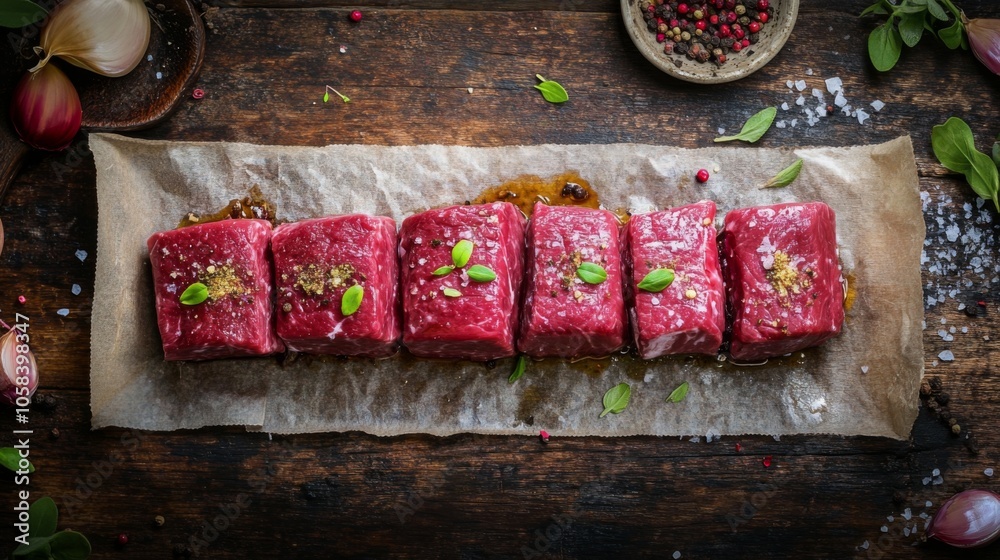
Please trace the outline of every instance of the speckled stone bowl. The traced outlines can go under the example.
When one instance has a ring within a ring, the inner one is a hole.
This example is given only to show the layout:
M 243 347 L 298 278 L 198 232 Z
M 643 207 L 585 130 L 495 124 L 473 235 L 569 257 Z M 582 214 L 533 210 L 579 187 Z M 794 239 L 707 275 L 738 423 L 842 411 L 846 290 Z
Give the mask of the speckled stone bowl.
M 640 0 L 621 0 L 621 9 L 625 25 L 632 40 L 642 55 L 663 72 L 682 80 L 695 83 L 707 84 L 731 82 L 748 76 L 768 63 L 781 49 L 790 35 L 798 14 L 799 0 L 771 0 L 773 15 L 769 22 L 761 28 L 759 42 L 739 53 L 730 53 L 727 62 L 720 66 L 712 62 L 700 63 L 681 55 L 668 55 L 664 53 L 662 44 L 656 42 L 655 34 L 648 30 L 639 8 Z

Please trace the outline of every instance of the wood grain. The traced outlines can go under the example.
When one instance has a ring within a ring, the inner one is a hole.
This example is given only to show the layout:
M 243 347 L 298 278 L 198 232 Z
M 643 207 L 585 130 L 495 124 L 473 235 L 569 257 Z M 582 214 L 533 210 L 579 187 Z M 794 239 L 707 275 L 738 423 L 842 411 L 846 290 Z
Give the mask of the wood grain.
M 923 409 L 909 441 L 823 437 L 729 437 L 712 444 L 669 438 L 559 438 L 545 445 L 532 438 L 466 436 L 377 438 L 358 433 L 273 437 L 225 427 L 163 434 L 89 429 L 89 335 L 97 220 L 93 160 L 82 141 L 65 154 L 31 154 L 0 209 L 8 240 L 0 259 L 0 308 L 5 319 L 17 311 L 28 315 L 47 397 L 32 409 L 33 496 L 52 495 L 62 507 L 62 526 L 83 531 L 94 543 L 94 558 L 171 558 L 190 552 L 211 558 L 431 557 L 520 558 L 670 557 L 676 549 L 686 558 L 953 558 L 952 550 L 902 535 L 902 510 L 933 512 L 950 493 L 972 486 L 999 489 L 982 471 L 997 464 L 1000 439 L 993 428 L 1000 408 L 996 312 L 1000 291 L 969 264 L 977 255 L 946 239 L 949 222 L 1000 239 L 1000 218 L 985 222 L 977 210 L 967 219 L 963 204 L 977 205 L 971 190 L 936 164 L 929 146 L 930 127 L 956 114 L 971 124 L 983 149 L 998 132 L 1000 82 L 967 53 L 946 51 L 926 39 L 887 74 L 877 75 L 866 62 L 865 39 L 876 20 L 855 18 L 865 2 L 803 3 L 801 17 L 785 49 L 764 70 L 732 85 L 708 88 L 677 82 L 655 71 L 630 45 L 612 1 L 588 3 L 586 10 L 562 8 L 557 1 L 469 3 L 427 0 L 369 7 L 360 26 L 346 20 L 347 3 L 259 0 L 272 8 L 245 3 L 216 12 L 200 80 L 204 100 L 184 99 L 172 119 L 137 136 L 149 138 L 309 145 L 446 143 L 491 146 L 511 144 L 639 142 L 696 148 L 710 145 L 719 128 L 734 129 L 763 106 L 796 102 L 785 81 L 803 79 L 820 88 L 823 78 L 841 76 L 851 103 L 862 107 L 878 98 L 888 105 L 864 124 L 838 114 L 811 127 L 772 129 L 759 144 L 768 147 L 872 143 L 912 134 L 927 205 L 928 254 L 955 249 L 955 274 L 923 273 L 931 296 L 942 286 L 956 286 L 955 296 L 926 310 L 925 359 L 928 373 L 941 378 L 953 414 L 976 442 L 977 455 Z M 548 105 L 531 88 L 535 72 L 564 83 L 572 99 L 563 106 Z M 983 0 L 962 2 L 969 15 L 1000 18 L 1000 5 Z M 351 96 L 351 104 L 320 101 L 326 83 Z M 948 343 L 935 333 L 942 321 L 969 330 Z M 0 511 L 12 511 L 15 487 L 0 482 Z M 923 484 L 935 467 L 943 471 L 943 485 Z M 871 178 L 872 203 L 892 204 L 878 197 L 878 177 Z M 966 557 L 996 558 L 996 545 Z M 0 430 L 16 429 L 12 416 L 2 414 Z M 957 308 L 961 301 L 981 311 L 975 318 Z M 955 362 L 938 362 L 937 354 L 954 349 Z M 125 548 L 114 543 L 122 530 L 131 537 Z M 996 242 L 980 245 L 996 261 Z M 162 528 L 152 526 L 156 514 L 167 518 Z M 74 282 L 84 289 L 79 297 L 69 293 Z M 80 248 L 89 252 L 83 263 L 73 253 Z

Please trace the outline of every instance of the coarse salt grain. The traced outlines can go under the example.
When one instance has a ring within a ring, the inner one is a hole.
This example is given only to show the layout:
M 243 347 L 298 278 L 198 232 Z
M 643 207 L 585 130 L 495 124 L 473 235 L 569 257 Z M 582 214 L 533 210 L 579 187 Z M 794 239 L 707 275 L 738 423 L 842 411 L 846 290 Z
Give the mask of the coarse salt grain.
M 799 91 L 803 91 L 806 89 L 807 85 L 805 81 L 806 80 L 799 80 L 795 82 L 795 88 Z
M 780 107 L 781 107 L 782 110 L 787 111 L 788 111 L 790 107 L 787 102 L 783 102 Z
M 794 82 L 790 80 L 786 81 L 786 86 L 790 89 L 792 89 L 794 86 Z
M 151 55 L 147 55 L 147 61 L 151 61 L 153 60 L 153 56 L 150 54 Z
M 156 79 L 161 80 L 163 76 L 162 72 L 156 72 Z
M 74 295 L 80 295 L 81 291 L 82 291 L 81 286 L 77 284 L 73 284 L 71 288 L 71 293 Z
M 925 507 L 929 508 L 933 506 L 933 502 L 931 501 L 926 501 L 925 503 Z
M 906 508 L 903 513 L 902 516 L 904 519 L 908 521 L 912 519 L 912 509 L 910 508 Z
M 988 477 L 992 477 L 994 473 L 994 472 L 993 468 L 987 468 L 984 470 L 984 474 Z
M 885 107 L 885 103 L 877 99 L 870 104 L 870 105 L 873 109 L 875 112 L 879 112 Z
M 945 350 L 938 354 L 939 359 L 944 362 L 950 362 L 954 360 L 954 353 L 950 350 Z
M 827 91 L 831 94 L 835 94 L 838 92 L 843 90 L 843 84 L 841 78 L 837 77 L 833 77 L 825 80 Z
M 88 255 L 87 251 L 80 249 L 75 252 L 75 256 L 83 263 L 86 259 Z
M 61 316 L 65 317 L 69 315 L 69 310 L 66 308 L 62 308 L 57 311 L 57 314 Z
M 869 366 L 865 365 L 860 367 L 863 374 L 867 374 L 869 370 Z
M 884 525 L 882 527 L 881 525 L 880 531 L 883 533 L 888 533 L 888 526 Z
M 675 560 L 677 560 L 681 558 L 682 556 L 680 551 L 674 551 L 673 555 L 672 553 L 672 558 Z
M 870 545 L 868 540 L 865 540 L 861 546 L 860 547 L 861 549 L 866 550 L 868 549 Z

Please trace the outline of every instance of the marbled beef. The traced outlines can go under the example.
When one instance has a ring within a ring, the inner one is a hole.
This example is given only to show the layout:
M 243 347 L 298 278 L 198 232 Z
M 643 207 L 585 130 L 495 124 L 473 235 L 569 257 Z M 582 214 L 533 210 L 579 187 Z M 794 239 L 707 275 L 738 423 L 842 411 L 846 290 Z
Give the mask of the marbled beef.
M 491 204 L 455 206 L 431 210 L 407 218 L 401 226 L 399 252 L 402 271 L 403 313 L 403 343 L 415 356 L 478 360 L 487 360 L 511 356 L 515 353 L 514 341 L 517 323 L 519 295 L 523 269 L 524 219 L 518 208 L 509 203 L 497 202 Z M 465 266 L 443 275 L 435 276 L 433 272 L 443 266 L 452 265 L 452 248 L 462 239 L 471 241 L 474 247 L 471 258 Z M 479 264 L 490 269 L 497 275 L 493 281 L 476 283 L 467 274 L 469 267 Z
M 156 303 L 157 318 L 166 360 L 203 360 L 229 357 L 266 355 L 281 351 L 284 347 L 274 334 L 271 266 L 269 244 L 272 231 L 268 221 L 239 219 L 208 223 L 153 234 L 147 241 L 152 269 Z M 207 287 L 209 299 L 196 305 L 185 305 L 180 302 L 180 296 L 191 285 L 199 282 Z
M 842 275 L 838 260 L 835 217 L 833 210 L 824 203 L 790 203 L 733 210 L 726 215 L 723 236 L 723 259 L 729 308 L 732 319 L 731 357 L 741 360 L 756 360 L 785 354 L 817 345 L 839 333 L 844 319 Z
M 308 353 L 371 357 L 385 357 L 395 353 L 400 333 L 400 314 L 397 302 L 398 276 L 395 223 L 391 218 L 354 214 L 313 219 L 278 226 L 273 233 L 271 244 L 275 267 L 275 285 L 277 292 L 277 333 L 290 350 Z M 340 310 L 344 292 L 357 283 L 364 289 L 360 307 L 346 318 Z
M 622 290 L 622 278 L 618 219 L 612 212 L 581 207 L 552 206 L 536 202 L 527 231 L 525 294 L 518 346 L 520 351 L 533 357 L 565 357 L 604 356 L 620 348 L 624 342 L 626 323 Z M 599 284 L 587 284 L 577 274 L 577 268 L 584 262 L 599 264 L 608 276 Z

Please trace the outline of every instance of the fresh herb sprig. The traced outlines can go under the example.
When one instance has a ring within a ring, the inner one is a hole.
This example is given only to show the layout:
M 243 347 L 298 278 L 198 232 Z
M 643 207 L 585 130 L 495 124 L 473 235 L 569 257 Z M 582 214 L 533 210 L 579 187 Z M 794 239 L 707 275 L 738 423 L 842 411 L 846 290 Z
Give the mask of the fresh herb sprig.
M 551 103 L 558 104 L 566 102 L 569 98 L 567 92 L 563 86 L 557 82 L 551 80 L 547 80 L 537 73 L 536 78 L 541 82 L 533 87 L 537 88 L 542 94 L 544 99 Z
M 667 398 L 665 402 L 672 403 L 679 403 L 685 399 L 688 393 L 689 389 L 689 383 L 685 381 L 675 389 L 671 393 Z
M 714 142 L 742 141 L 753 143 L 759 140 L 770 128 L 776 116 L 777 111 L 777 107 L 768 107 L 755 114 L 748 119 L 738 134 L 734 135 L 715 138 Z
M 962 12 L 949 0 L 900 0 L 895 4 L 885 0 L 879 0 L 861 12 L 861 16 L 873 14 L 888 16 L 887 20 L 875 28 L 870 34 L 868 40 L 869 56 L 874 67 L 881 72 L 885 72 L 893 68 L 899 60 L 904 44 L 909 47 L 916 46 L 926 30 L 936 36 L 950 49 L 968 49 L 968 41 L 962 21 Z
M 618 414 L 624 411 L 629 404 L 631 392 L 630 385 L 626 383 L 620 383 L 607 391 L 604 395 L 602 402 L 604 409 L 599 417 L 603 419 L 608 413 Z
M 0 448 L 0 465 L 14 472 L 16 472 L 21 469 L 20 463 L 22 458 L 18 450 L 11 447 L 7 447 L 3 448 Z M 25 459 L 27 463 L 27 472 L 32 473 L 35 469 L 31 463 Z
M 937 159 L 945 167 L 954 172 L 963 174 L 975 193 L 984 199 L 993 201 L 996 208 L 1000 212 L 1000 173 L 997 168 L 1000 163 L 1000 138 L 993 146 L 992 157 L 975 149 L 975 140 L 970 127 L 961 118 L 951 117 L 943 124 L 933 127 L 931 136 L 932 148 Z
M 444 265 L 436 269 L 432 273 L 433 276 L 445 276 L 456 270 L 461 269 L 468 264 L 474 251 L 475 247 L 474 242 L 464 239 L 457 242 L 451 251 L 452 261 L 452 265 Z M 496 279 L 496 273 L 491 269 L 482 265 L 477 264 L 471 266 L 467 271 L 469 278 L 475 282 L 482 283 L 490 282 Z M 461 297 L 457 290 L 450 290 L 458 295 L 450 295 L 446 292 L 449 297 Z
M 20 544 L 11 554 L 13 559 L 63 559 L 86 560 L 91 553 L 91 545 L 84 535 L 75 531 L 67 530 L 56 532 L 58 517 L 58 511 L 55 503 L 50 497 L 43 497 L 31 504 L 28 509 L 29 519 L 28 523 L 30 536 L 28 544 Z
M 524 375 L 526 368 L 526 358 L 524 354 L 519 355 L 516 361 L 514 369 L 508 378 L 508 383 L 513 384 Z
M 761 187 L 762 189 L 773 188 L 783 188 L 793 183 L 800 173 L 803 165 L 803 159 L 797 159 L 797 160 L 777 174 Z

